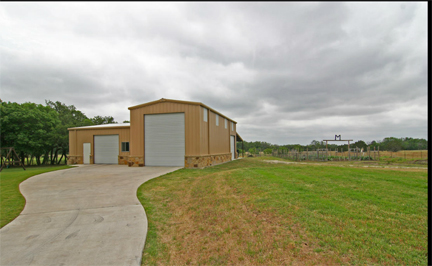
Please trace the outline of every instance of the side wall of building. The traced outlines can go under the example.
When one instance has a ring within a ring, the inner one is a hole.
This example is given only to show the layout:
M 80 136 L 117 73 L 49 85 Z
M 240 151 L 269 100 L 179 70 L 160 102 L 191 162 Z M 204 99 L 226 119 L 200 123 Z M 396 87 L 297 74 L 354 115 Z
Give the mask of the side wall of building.
M 130 142 L 130 130 L 127 126 L 122 128 L 100 129 L 73 129 L 69 130 L 69 153 L 68 164 L 83 164 L 83 143 L 90 143 L 91 145 L 90 163 L 94 163 L 94 136 L 99 135 L 119 135 L 119 164 L 127 164 L 129 152 L 121 152 L 121 142 Z
M 200 151 L 199 156 L 205 155 L 209 155 L 209 124 L 208 117 L 209 111 L 208 109 L 201 106 L 200 107 L 200 134 Z M 204 121 L 204 115 L 205 111 L 203 110 L 206 110 L 207 119 L 206 120 L 208 121 Z
M 185 156 L 185 168 L 202 168 L 226 162 L 231 160 L 230 139 L 230 135 L 236 136 L 236 131 L 234 122 L 202 106 L 200 106 L 200 154 L 196 156 Z M 207 121 L 203 118 L 207 112 Z M 218 125 L 216 125 L 216 118 L 218 115 Z M 227 126 L 225 129 L 225 119 L 227 122 Z M 231 124 L 232 122 L 234 126 L 232 131 Z M 204 109 L 207 109 L 206 113 Z
M 234 141 L 235 139 L 234 146 L 234 150 L 236 154 L 235 153 L 235 158 L 238 158 L 237 149 L 237 140 L 236 135 L 237 137 L 236 128 L 236 123 L 232 122 L 230 122 L 229 125 L 229 134 L 230 136 L 234 136 Z
M 225 118 L 221 116 L 210 111 L 209 114 L 209 123 L 210 151 L 209 153 L 213 155 L 220 154 L 226 154 L 230 153 L 230 147 L 229 130 L 228 125 L 225 129 Z M 218 116 L 218 125 L 215 123 Z

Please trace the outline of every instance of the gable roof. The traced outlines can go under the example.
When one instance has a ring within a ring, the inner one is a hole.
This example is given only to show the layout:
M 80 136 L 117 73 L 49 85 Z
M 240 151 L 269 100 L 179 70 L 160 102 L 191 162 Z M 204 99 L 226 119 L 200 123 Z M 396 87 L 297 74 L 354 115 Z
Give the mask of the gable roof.
M 169 102 L 182 104 L 197 105 L 201 106 L 208 109 L 217 114 L 237 124 L 237 122 L 231 119 L 217 111 L 210 107 L 200 102 L 186 101 L 177 100 L 161 98 L 162 99 L 158 100 L 142 104 L 134 106 L 127 108 L 130 110 L 136 109 L 147 106 L 164 102 Z

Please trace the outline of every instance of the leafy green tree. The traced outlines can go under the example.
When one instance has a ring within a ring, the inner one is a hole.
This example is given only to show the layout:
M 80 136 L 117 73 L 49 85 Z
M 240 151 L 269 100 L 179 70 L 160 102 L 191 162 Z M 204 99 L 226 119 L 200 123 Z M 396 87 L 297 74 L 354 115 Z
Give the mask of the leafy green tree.
M 68 106 L 65 104 L 58 101 L 54 102 L 50 101 L 51 100 L 46 100 L 46 105 L 53 109 L 58 113 L 62 120 L 62 124 L 66 125 L 70 127 L 88 126 L 94 124 L 85 114 L 78 110 L 76 108 L 73 104 Z
M 96 116 L 92 118 L 91 117 L 91 122 L 92 121 L 94 125 L 109 124 L 115 124 L 117 123 L 112 116 Z
M 392 137 L 388 137 L 383 139 L 382 143 L 381 143 L 384 149 L 389 151 L 396 152 L 402 149 L 402 140 L 397 138 Z
M 300 144 L 296 144 L 292 146 L 292 149 L 299 151 L 303 151 L 303 146 L 300 145 Z
M 254 154 L 258 153 L 256 152 L 256 148 L 254 146 L 253 148 L 249 148 L 248 152 L 249 150 L 249 153 Z
M 353 147 L 357 147 L 364 150 L 365 151 L 366 151 L 368 146 L 363 140 L 360 140 L 352 144 Z
M 272 149 L 270 148 L 268 148 L 263 151 L 265 155 L 266 154 L 272 154 Z
M 60 163 L 63 157 L 66 157 L 69 151 L 69 133 L 68 128 L 76 127 L 93 125 L 93 122 L 85 114 L 78 110 L 76 108 L 74 105 L 67 105 L 58 101 L 54 102 L 46 100 L 46 105 L 57 112 L 60 120 L 60 123 L 57 124 L 55 137 L 52 140 L 51 154 L 50 158 L 51 160 L 51 164 Z M 61 153 L 61 158 L 57 160 L 59 152 Z
M 402 149 L 407 150 L 427 150 L 428 148 L 428 144 L 427 140 L 423 139 L 412 138 L 406 137 L 407 138 L 402 138 Z
M 45 154 L 43 163 L 45 163 L 48 156 L 49 151 L 52 146 L 52 140 L 55 139 L 57 125 L 60 121 L 57 113 L 49 107 L 33 103 L 26 103 L 20 104 L 12 102 L 2 102 L 1 105 L 0 122 L 1 126 L 1 147 L 14 147 L 19 154 L 23 158 L 30 155 L 35 157 L 38 165 L 41 165 L 40 157 Z
M 372 150 L 378 150 L 378 148 L 381 150 L 398 150 L 402 149 L 411 150 L 428 149 L 428 141 L 424 139 L 405 138 L 399 139 L 393 137 L 389 137 L 384 139 L 383 141 L 379 140 L 374 140 L 366 142 L 362 140 L 360 140 L 354 143 L 350 143 L 350 148 L 356 147 L 365 149 L 363 150 L 366 151 L 368 146 Z M 325 142 L 321 141 L 313 140 L 310 144 L 306 145 L 295 144 L 277 145 L 265 142 L 260 141 L 250 142 L 244 141 L 242 145 L 246 151 L 248 151 L 254 148 L 255 152 L 260 150 L 263 151 L 268 148 L 272 149 L 276 149 L 282 153 L 282 150 L 297 150 L 304 151 L 307 149 L 310 151 L 325 148 L 326 146 Z M 344 143 L 339 145 L 331 143 L 328 143 L 327 147 L 332 150 L 338 149 L 340 151 L 348 151 L 348 144 Z
M 321 147 L 321 142 L 316 140 L 312 140 L 314 141 L 310 141 L 312 142 L 307 146 L 309 150 L 313 150 L 320 149 Z
M 375 140 L 371 141 L 369 145 L 371 151 L 372 150 L 378 150 L 378 147 L 380 147 L 380 141 L 376 141 Z

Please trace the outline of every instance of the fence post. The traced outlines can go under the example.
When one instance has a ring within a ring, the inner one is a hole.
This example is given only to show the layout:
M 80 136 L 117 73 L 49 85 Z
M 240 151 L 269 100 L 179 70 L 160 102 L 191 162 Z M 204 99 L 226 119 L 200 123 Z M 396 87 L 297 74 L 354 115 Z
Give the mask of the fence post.
M 370 149 L 369 145 L 367 149 L 368 155 L 368 159 L 369 161 L 371 157 L 370 156 Z
M 348 159 L 350 162 L 350 144 L 348 140 Z
M 379 146 L 378 147 L 378 161 L 380 159 Z

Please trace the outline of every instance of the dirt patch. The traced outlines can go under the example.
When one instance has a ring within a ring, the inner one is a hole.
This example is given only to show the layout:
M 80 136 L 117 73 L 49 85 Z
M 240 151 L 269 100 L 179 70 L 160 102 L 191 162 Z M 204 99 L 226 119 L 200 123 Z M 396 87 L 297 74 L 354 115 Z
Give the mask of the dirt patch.
M 417 160 L 412 163 L 416 164 L 428 164 L 428 160 Z

